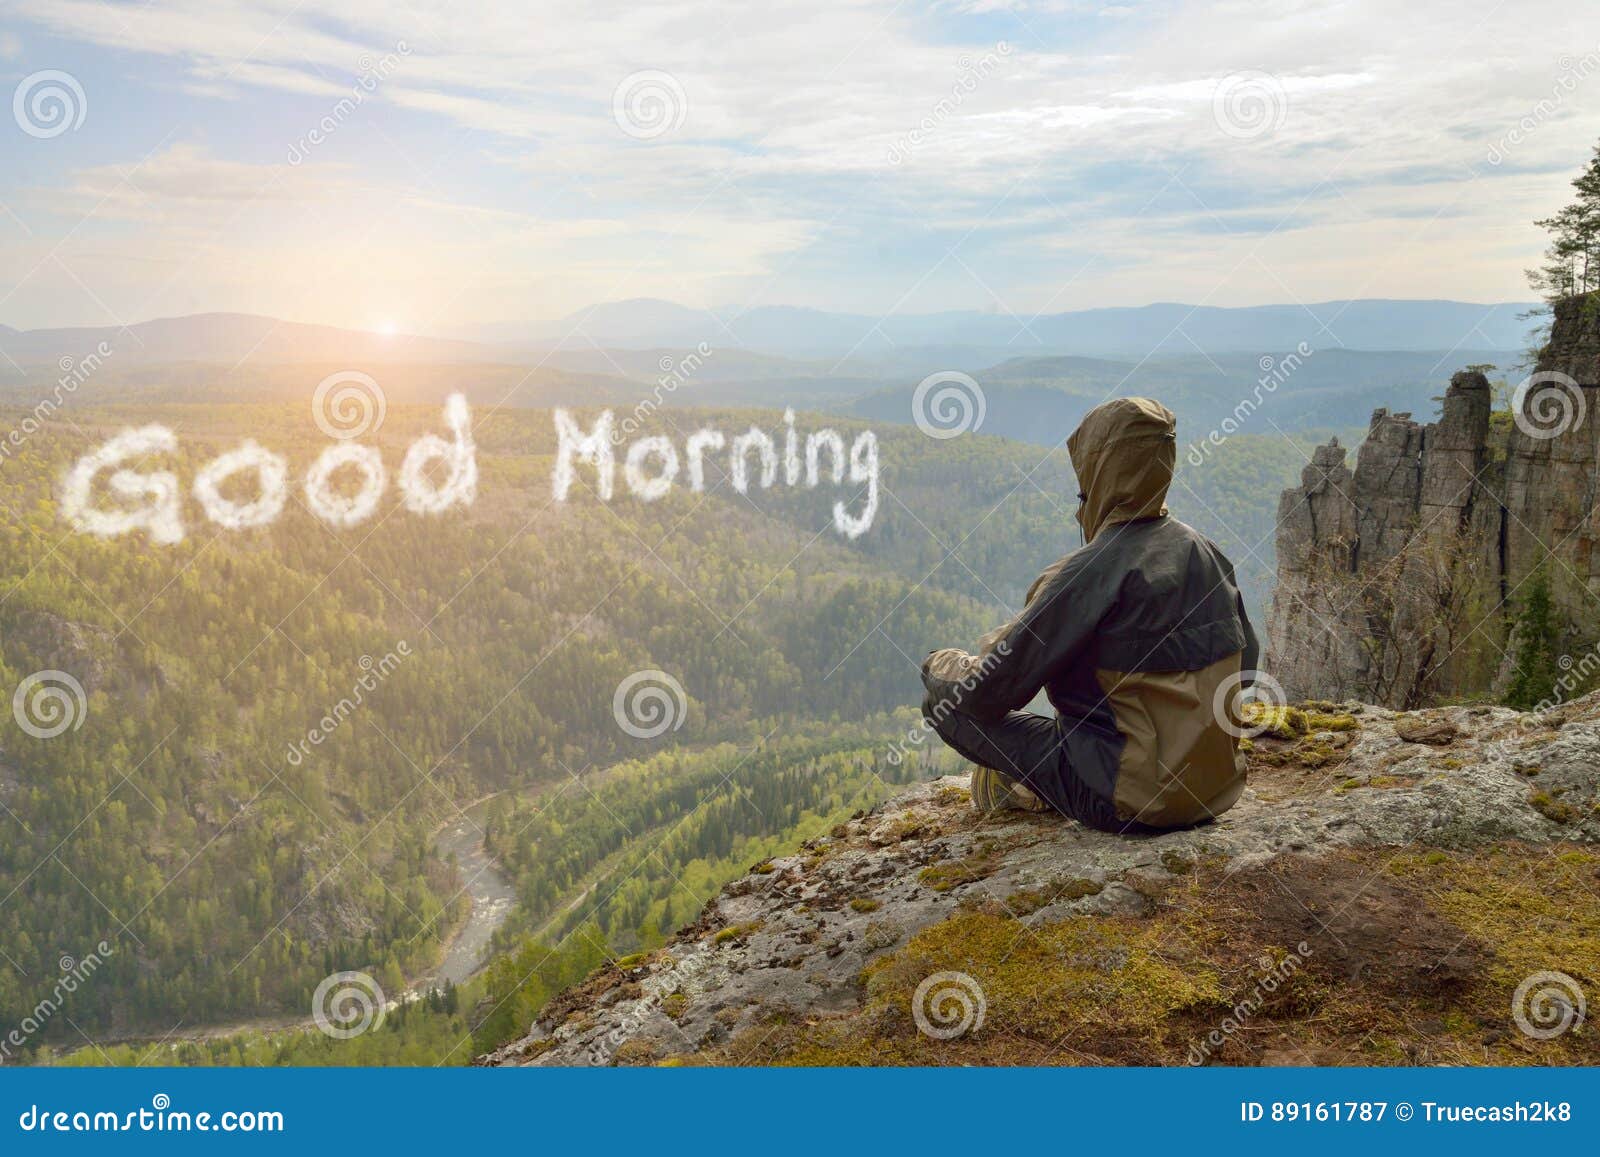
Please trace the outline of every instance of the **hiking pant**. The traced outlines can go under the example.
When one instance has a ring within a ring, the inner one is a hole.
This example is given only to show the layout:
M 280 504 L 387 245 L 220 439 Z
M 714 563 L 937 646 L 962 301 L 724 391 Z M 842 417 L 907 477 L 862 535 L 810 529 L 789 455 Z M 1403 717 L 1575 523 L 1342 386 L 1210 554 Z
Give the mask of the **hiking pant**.
M 1064 752 L 1057 719 L 1017 710 L 994 722 L 981 722 L 956 710 L 936 711 L 931 695 L 923 701 L 923 718 L 947 745 L 969 761 L 997 771 L 1021 783 L 1061 814 L 1097 830 L 1123 834 L 1155 834 L 1167 830 L 1118 818 L 1114 804 L 1099 795 L 1071 770 Z

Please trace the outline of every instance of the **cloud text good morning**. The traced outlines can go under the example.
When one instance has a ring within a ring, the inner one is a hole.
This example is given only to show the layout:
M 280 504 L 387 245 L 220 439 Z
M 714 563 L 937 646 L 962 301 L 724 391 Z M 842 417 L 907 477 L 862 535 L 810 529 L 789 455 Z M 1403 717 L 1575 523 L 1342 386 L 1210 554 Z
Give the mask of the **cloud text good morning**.
M 870 430 L 857 434 L 847 452 L 842 434 L 827 428 L 806 435 L 802 444 L 792 408 L 784 410 L 782 444 L 755 425 L 731 438 L 716 429 L 702 428 L 684 438 L 683 458 L 669 436 L 654 435 L 634 440 L 624 456 L 624 478 L 630 494 L 644 502 L 654 501 L 669 493 L 686 461 L 690 491 L 701 494 L 706 488 L 705 470 L 708 457 L 727 449 L 727 478 L 736 492 L 746 494 L 751 484 L 751 456 L 753 452 L 760 488 L 773 488 L 781 476 L 784 486 L 815 488 L 823 476 L 822 462 L 825 455 L 833 486 L 865 487 L 865 497 L 859 514 L 851 515 L 844 500 L 833 503 L 833 526 L 844 536 L 854 540 L 871 527 L 879 505 L 879 459 L 877 436 Z M 607 503 L 614 493 L 616 460 L 612 411 L 604 410 L 587 433 L 566 409 L 553 411 L 558 438 L 557 458 L 553 473 L 553 496 L 565 502 L 578 475 L 579 462 L 593 466 L 594 492 Z
M 172 470 L 142 468 L 147 459 L 179 451 L 178 437 L 166 426 L 155 424 L 125 429 L 76 462 L 62 481 L 62 515 L 76 530 L 109 538 L 143 530 L 155 544 L 176 544 L 186 536 L 182 483 Z M 738 493 L 748 493 L 753 452 L 760 487 L 771 488 L 781 475 L 785 485 L 816 487 L 826 471 L 835 486 L 865 488 L 861 512 L 851 516 L 844 501 L 834 502 L 833 526 L 853 540 L 871 527 L 879 502 L 878 442 L 871 430 L 858 434 L 848 448 L 839 432 L 824 428 L 800 440 L 792 410 L 786 410 L 782 445 L 756 427 L 730 438 L 716 430 L 700 429 L 687 437 L 684 448 L 691 491 L 704 492 L 707 456 L 727 448 L 728 479 Z M 206 464 L 194 478 L 190 492 L 208 520 L 226 530 L 246 530 L 274 523 L 286 507 L 290 493 L 288 459 L 249 439 Z M 410 444 L 401 462 L 397 483 L 406 510 L 423 516 L 472 505 L 477 493 L 478 471 L 470 411 L 463 395 L 452 394 L 443 409 L 448 438 L 426 433 Z M 307 469 L 300 484 L 307 510 L 332 526 L 354 527 L 375 515 L 389 483 L 387 467 L 378 448 L 342 439 L 326 448 Z M 558 441 L 553 481 L 553 498 L 566 501 L 582 461 L 593 467 L 594 491 L 603 502 L 613 498 L 616 459 L 611 410 L 603 411 L 587 434 L 566 410 L 553 412 Z M 649 503 L 669 493 L 681 469 L 678 449 L 663 435 L 633 441 L 623 456 L 625 485 L 636 499 Z M 253 496 L 235 498 L 242 488 Z
M 181 486 L 177 475 L 167 470 L 139 471 L 135 467 L 151 456 L 177 452 L 178 438 L 167 426 L 151 425 L 126 429 L 77 462 L 64 479 L 61 501 L 63 515 L 75 529 L 110 538 L 143 529 L 155 543 L 174 544 L 185 538 Z M 207 518 L 224 529 L 243 530 L 270 524 L 283 512 L 289 495 L 287 459 L 249 439 L 208 463 L 194 479 L 192 492 Z M 451 440 L 429 433 L 412 442 L 402 461 L 398 483 L 407 509 L 418 514 L 440 513 L 452 507 L 470 505 L 475 498 L 478 473 L 468 406 L 462 394 L 448 398 L 444 416 Z M 389 480 L 380 450 L 348 440 L 328 447 L 313 463 L 303 478 L 304 501 L 312 513 L 333 526 L 350 527 L 364 522 L 376 512 Z M 254 474 L 256 496 L 246 501 L 224 495 L 224 484 L 235 477 Z M 109 508 L 96 504 L 95 481 L 105 471 L 112 471 L 105 484 L 120 503 Z M 334 476 L 340 472 L 360 478 L 355 490 L 334 485 Z

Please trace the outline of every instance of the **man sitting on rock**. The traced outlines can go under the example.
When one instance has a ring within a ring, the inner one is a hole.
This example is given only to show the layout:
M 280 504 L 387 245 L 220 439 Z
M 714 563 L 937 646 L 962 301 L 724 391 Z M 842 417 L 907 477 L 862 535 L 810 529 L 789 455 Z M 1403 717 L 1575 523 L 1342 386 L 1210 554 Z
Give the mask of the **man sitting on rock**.
M 1203 535 L 1169 515 L 1165 503 L 1176 460 L 1175 418 L 1163 405 L 1145 398 L 1119 398 L 1091 410 L 1066 443 L 1080 487 L 1078 516 L 1087 544 L 1051 565 L 1031 584 L 1022 613 L 981 639 L 977 656 L 952 648 L 932 652 L 923 666 L 925 720 L 949 746 L 976 765 L 970 793 L 978 810 L 1053 810 L 1093 828 L 1120 833 L 1145 833 L 1205 823 L 1235 804 L 1246 780 L 1231 718 L 1238 691 L 1253 679 L 1259 649 L 1228 559 Z M 1042 688 L 1055 710 L 1053 717 L 1023 711 Z

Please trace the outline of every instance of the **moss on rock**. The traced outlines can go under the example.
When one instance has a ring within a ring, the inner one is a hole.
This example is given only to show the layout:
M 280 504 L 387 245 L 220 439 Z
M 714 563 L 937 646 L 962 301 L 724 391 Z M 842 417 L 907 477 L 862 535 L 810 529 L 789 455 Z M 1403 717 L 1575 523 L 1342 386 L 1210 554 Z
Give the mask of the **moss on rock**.
M 1151 917 L 1078 915 L 1032 927 L 1014 917 L 1048 904 L 1044 887 L 1011 894 L 1003 905 L 968 906 L 869 963 L 862 971 L 863 1005 L 847 1015 L 765 1022 L 703 1058 L 710 1063 L 833 1065 L 1297 1063 L 1450 1064 L 1600 1063 L 1600 1039 L 1578 1030 L 1541 1042 L 1519 1031 L 1511 1014 L 1512 993 L 1530 974 L 1556 969 L 1578 979 L 1600 976 L 1600 854 L 1589 848 L 1510 845 L 1471 852 L 1369 850 L 1290 858 L 1230 874 L 1205 861 L 1174 882 Z M 947 1022 L 914 1002 L 933 999 L 943 986 Z M 963 1023 L 949 1040 L 929 1032 Z

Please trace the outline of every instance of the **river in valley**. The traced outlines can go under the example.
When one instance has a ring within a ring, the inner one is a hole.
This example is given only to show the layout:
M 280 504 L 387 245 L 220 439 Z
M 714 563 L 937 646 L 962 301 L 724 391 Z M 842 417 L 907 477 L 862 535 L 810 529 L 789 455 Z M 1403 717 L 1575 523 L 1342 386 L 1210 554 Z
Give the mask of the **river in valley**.
M 412 1000 L 449 981 L 458 985 L 472 976 L 486 963 L 491 937 L 509 915 L 516 897 L 510 881 L 496 868 L 483 845 L 483 826 L 486 822 L 492 797 L 473 803 L 434 836 L 434 854 L 447 862 L 453 854 L 460 872 L 459 888 L 472 901 L 469 915 L 448 940 L 438 966 L 415 979 L 404 994 L 388 993 L 388 1004 L 392 1008 L 401 1000 Z M 280 1015 L 206 1025 L 178 1026 L 161 1038 L 159 1045 L 173 1051 L 186 1041 L 202 1041 L 244 1032 L 268 1033 L 305 1030 L 315 1023 L 313 1016 L 301 1015 Z M 137 1033 L 125 1036 L 107 1035 L 100 1038 L 102 1043 L 134 1043 L 153 1039 Z
M 515 893 L 510 881 L 497 869 L 483 845 L 482 825 L 486 823 L 490 800 L 482 800 L 466 809 L 464 814 L 446 825 L 435 838 L 434 853 L 447 862 L 453 855 L 459 868 L 462 889 L 471 901 L 471 910 L 465 922 L 449 940 L 439 965 L 429 974 L 416 978 L 411 991 L 420 993 L 448 982 L 459 984 L 473 975 L 485 963 L 492 935 L 507 918 L 515 900 Z

